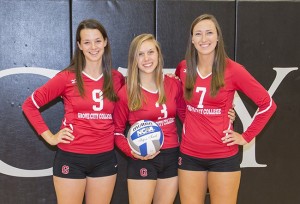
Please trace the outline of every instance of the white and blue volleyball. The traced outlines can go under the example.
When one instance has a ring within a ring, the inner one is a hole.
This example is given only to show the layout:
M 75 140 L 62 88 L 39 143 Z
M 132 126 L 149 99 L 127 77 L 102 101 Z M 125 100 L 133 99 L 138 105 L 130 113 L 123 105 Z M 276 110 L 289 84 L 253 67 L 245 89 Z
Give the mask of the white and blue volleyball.
M 127 138 L 129 145 L 134 153 L 139 154 L 137 155 L 145 156 L 150 154 L 154 154 L 155 152 L 159 151 L 163 144 L 164 138 L 163 133 L 159 125 L 152 121 L 148 120 L 140 120 L 133 124 L 130 128 L 127 134 Z

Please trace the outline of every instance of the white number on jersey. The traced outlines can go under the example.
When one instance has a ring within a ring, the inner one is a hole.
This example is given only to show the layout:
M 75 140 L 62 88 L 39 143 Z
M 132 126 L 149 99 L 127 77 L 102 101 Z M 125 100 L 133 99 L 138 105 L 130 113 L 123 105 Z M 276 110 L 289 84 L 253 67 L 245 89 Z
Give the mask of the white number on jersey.
M 95 102 L 99 103 L 97 107 L 97 105 L 93 105 L 93 110 L 96 111 L 101 111 L 103 108 L 103 92 L 99 89 L 94 89 L 92 93 L 92 97 Z
M 162 107 L 161 112 L 163 115 L 163 117 L 158 117 L 158 120 L 162 119 L 167 118 L 168 114 L 166 105 L 164 104 L 162 104 Z M 159 103 L 157 103 L 154 105 L 158 108 L 160 106 Z
M 196 93 L 202 92 L 201 93 L 201 97 L 200 95 L 199 103 L 197 107 L 198 108 L 203 108 L 203 102 L 206 91 L 206 87 L 197 87 L 196 89 Z

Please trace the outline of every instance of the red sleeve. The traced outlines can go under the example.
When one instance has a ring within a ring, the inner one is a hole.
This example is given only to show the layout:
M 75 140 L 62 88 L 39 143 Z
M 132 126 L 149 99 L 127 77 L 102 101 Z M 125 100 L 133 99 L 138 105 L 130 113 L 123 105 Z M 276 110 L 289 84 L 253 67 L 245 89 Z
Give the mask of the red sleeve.
M 125 79 L 123 75 L 118 71 L 114 69 L 112 71 L 114 86 L 115 91 L 118 92 L 125 83 Z
M 183 90 L 182 79 L 183 75 L 181 74 L 186 68 L 186 62 L 187 61 L 183 60 L 177 65 L 175 72 L 175 75 L 179 77 L 181 81 L 178 81 L 177 84 L 179 92 L 179 97 L 177 99 L 177 114 L 182 123 L 183 122 L 184 122 L 185 117 L 186 105 L 183 94 Z
M 183 77 L 181 74 L 182 70 L 186 68 L 186 62 L 187 61 L 183 60 L 177 65 L 175 72 L 176 77 L 177 75 L 182 81 L 182 77 Z
M 240 66 L 235 66 L 233 71 L 234 75 L 232 76 L 234 80 L 234 84 L 238 90 L 242 91 L 245 95 L 249 97 L 258 107 L 257 111 L 252 122 L 243 134 L 244 139 L 249 143 L 253 138 L 259 134 L 274 113 L 277 107 L 275 103 L 267 91 L 244 67 Z
M 49 129 L 44 120 L 39 110 L 42 107 L 51 101 L 60 96 L 61 96 L 65 89 L 65 86 L 67 78 L 67 72 L 65 71 L 59 73 L 51 79 L 45 84 L 34 91 L 31 96 L 28 97 L 24 102 L 22 106 L 23 111 L 26 116 L 32 125 L 39 135 Z
M 183 91 L 181 81 L 177 79 L 173 78 L 171 78 L 174 82 L 176 87 L 177 87 L 178 92 L 176 93 L 178 93 L 176 99 L 176 113 L 179 118 L 181 122 L 183 122 L 185 118 L 186 106 L 185 99 L 184 101 L 183 95 Z M 166 77 L 168 77 L 167 74 Z
M 130 157 L 134 158 L 132 154 L 131 153 L 131 149 L 128 143 L 127 139 L 124 134 L 124 132 L 126 128 L 129 113 L 127 96 L 126 91 L 126 86 L 123 86 L 118 93 L 119 99 L 115 105 L 113 116 L 114 123 L 115 127 L 115 134 L 114 132 L 115 138 L 115 145 L 126 155 Z

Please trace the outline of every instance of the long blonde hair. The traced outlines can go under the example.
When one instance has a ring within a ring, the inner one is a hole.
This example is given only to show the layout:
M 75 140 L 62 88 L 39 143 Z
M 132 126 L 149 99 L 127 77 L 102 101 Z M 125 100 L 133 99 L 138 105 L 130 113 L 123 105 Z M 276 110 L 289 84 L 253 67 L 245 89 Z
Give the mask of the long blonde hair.
M 207 20 L 211 20 L 214 24 L 216 28 L 218 36 L 218 42 L 215 49 L 215 55 L 213 63 L 212 72 L 212 76 L 210 94 L 212 96 L 216 96 L 220 88 L 224 87 L 225 84 L 224 79 L 224 74 L 226 65 L 226 61 L 227 55 L 224 48 L 224 43 L 222 34 L 221 29 L 216 19 L 213 15 L 207 14 L 203 14 L 195 19 L 192 23 L 190 29 L 190 34 L 187 47 L 186 55 L 185 57 L 187 65 L 187 71 L 186 76 L 185 91 L 184 95 L 187 100 L 191 99 L 197 75 L 198 53 L 195 47 L 192 42 L 193 32 L 194 28 L 200 21 Z
M 137 110 L 141 108 L 143 102 L 145 102 L 145 99 L 142 93 L 140 85 L 140 81 L 138 63 L 138 54 L 141 46 L 143 42 L 148 41 L 152 41 L 157 49 L 158 55 L 158 64 L 155 70 L 156 85 L 158 88 L 159 97 L 157 103 L 161 104 L 165 103 L 166 99 L 165 94 L 163 80 L 163 58 L 159 43 L 156 41 L 155 37 L 151 34 L 141 34 L 133 39 L 130 46 L 129 50 L 128 61 L 128 75 L 126 83 L 127 84 L 127 88 L 128 104 L 129 110 L 133 111 Z

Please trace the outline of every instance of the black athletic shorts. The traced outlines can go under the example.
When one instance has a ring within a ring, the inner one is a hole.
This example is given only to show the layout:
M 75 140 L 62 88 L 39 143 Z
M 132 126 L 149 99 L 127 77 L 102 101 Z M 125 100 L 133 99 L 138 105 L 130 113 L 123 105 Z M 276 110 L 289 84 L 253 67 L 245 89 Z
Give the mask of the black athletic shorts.
M 128 163 L 128 167 L 127 178 L 129 179 L 146 180 L 144 179 L 150 180 L 154 180 L 174 177 L 178 175 L 178 156 L 179 148 L 170 148 L 168 149 L 160 150 L 160 152 L 154 159 L 146 160 L 142 160 L 129 158 Z
M 96 154 L 80 154 L 76 153 L 68 152 L 58 149 L 55 158 L 53 168 L 53 175 L 58 177 L 67 178 L 78 179 L 82 179 L 88 177 L 101 177 L 113 175 L 117 173 L 117 161 L 114 150 L 102 153 Z
M 180 152 L 179 154 L 179 158 L 178 162 L 179 166 L 179 169 L 193 171 L 201 171 L 222 172 L 229 172 L 240 171 L 241 156 L 242 155 L 238 153 L 235 155 L 227 158 L 207 159 L 203 159 L 187 155 Z

